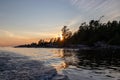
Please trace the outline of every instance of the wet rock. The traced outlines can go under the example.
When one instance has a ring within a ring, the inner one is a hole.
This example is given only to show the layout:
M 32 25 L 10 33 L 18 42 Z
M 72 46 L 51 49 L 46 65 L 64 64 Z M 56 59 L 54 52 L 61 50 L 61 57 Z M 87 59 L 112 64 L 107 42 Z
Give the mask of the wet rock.
M 52 80 L 69 80 L 67 76 L 65 75 L 59 75 L 55 76 Z
M 110 75 L 105 75 L 108 77 L 114 78 L 114 77 Z

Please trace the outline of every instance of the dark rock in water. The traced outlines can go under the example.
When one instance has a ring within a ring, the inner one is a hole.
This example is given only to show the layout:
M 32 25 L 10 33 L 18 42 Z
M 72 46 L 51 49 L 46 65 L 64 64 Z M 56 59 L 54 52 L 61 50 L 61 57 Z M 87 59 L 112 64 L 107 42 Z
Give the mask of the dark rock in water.
M 59 75 L 55 76 L 52 80 L 69 80 L 67 76 L 65 75 Z
M 67 80 L 67 79 L 64 75 L 63 77 L 59 75 L 58 77 L 57 72 L 53 67 L 48 67 L 43 65 L 42 62 L 33 60 L 31 60 L 28 58 L 21 58 L 23 57 L 19 58 L 21 57 L 18 58 L 9 56 L 10 55 L 4 55 L 4 54 L 8 54 L 7 52 L 3 54 L 1 54 L 0 52 L 0 58 L 1 56 L 0 61 L 0 80 L 53 80 L 54 77 L 54 80 Z M 14 56 L 13 52 L 11 55 Z

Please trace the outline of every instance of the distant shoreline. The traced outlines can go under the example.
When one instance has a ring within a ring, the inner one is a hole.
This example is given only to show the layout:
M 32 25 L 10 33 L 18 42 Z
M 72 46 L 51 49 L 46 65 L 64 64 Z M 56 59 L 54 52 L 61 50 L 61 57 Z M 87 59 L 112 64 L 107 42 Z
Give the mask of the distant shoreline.
M 81 45 L 74 45 L 76 46 L 63 47 L 36 47 L 32 46 L 28 47 L 24 46 L 14 46 L 14 48 L 57 48 L 61 49 L 59 48 L 64 49 L 73 49 L 86 50 L 94 50 L 98 49 L 96 50 L 103 49 L 120 49 L 120 46 L 115 45 L 101 46 L 95 46 Z

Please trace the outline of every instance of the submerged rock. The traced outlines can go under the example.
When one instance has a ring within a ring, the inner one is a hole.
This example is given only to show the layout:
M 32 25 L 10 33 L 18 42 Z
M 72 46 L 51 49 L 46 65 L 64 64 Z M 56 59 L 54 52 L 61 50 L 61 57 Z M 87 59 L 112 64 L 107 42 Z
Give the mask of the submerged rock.
M 55 76 L 52 80 L 69 80 L 67 76 L 65 75 L 59 75 Z

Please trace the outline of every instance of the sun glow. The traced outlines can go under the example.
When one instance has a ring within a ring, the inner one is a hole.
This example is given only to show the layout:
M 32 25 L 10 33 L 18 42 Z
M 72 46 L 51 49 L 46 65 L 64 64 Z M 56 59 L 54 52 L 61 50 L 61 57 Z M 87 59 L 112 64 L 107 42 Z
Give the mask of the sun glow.
M 59 35 L 61 42 L 63 39 L 63 38 L 62 34 Z

